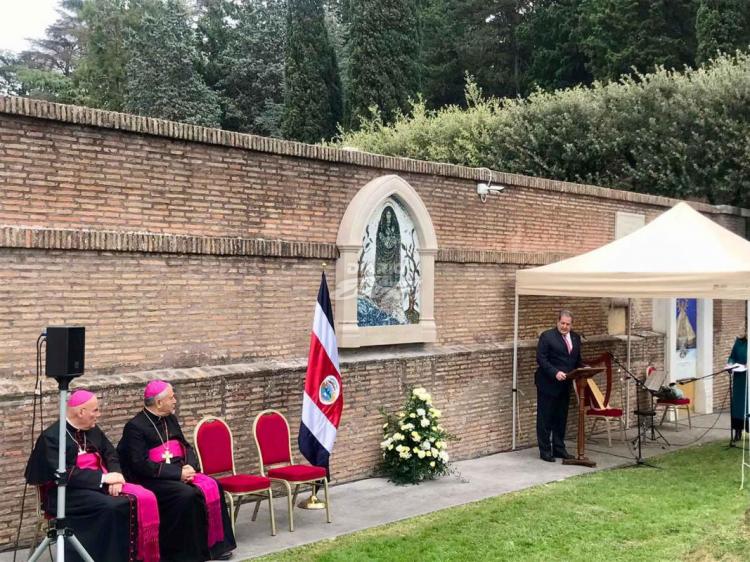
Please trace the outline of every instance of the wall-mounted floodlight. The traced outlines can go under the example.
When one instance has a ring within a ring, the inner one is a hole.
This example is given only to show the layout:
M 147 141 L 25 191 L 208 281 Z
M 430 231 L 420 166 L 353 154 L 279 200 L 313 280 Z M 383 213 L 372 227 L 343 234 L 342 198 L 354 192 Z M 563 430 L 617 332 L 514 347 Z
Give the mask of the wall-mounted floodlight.
M 486 202 L 487 196 L 491 193 L 500 193 L 505 189 L 505 185 L 493 185 L 491 178 L 484 182 L 478 182 L 476 188 L 477 194 L 482 203 Z

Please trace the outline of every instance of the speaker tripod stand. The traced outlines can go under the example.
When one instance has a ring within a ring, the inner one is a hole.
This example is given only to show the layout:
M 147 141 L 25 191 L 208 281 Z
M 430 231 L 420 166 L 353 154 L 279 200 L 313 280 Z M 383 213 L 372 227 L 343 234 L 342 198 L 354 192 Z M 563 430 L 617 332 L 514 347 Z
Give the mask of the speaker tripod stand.
M 65 455 L 66 451 L 66 416 L 69 380 L 61 377 L 58 381 L 59 389 L 59 434 L 58 466 L 56 473 L 57 495 L 57 509 L 54 524 L 50 526 L 46 536 L 27 561 L 36 562 L 51 543 L 56 543 L 56 554 L 55 561 L 64 562 L 65 558 L 65 542 L 68 541 L 79 555 L 86 562 L 94 562 L 93 558 L 89 555 L 75 535 L 72 529 L 67 526 L 65 516 L 65 509 L 67 476 Z
M 642 453 L 643 441 L 649 441 L 656 443 L 663 441 L 662 448 L 670 447 L 671 445 L 655 425 L 654 420 L 656 413 L 654 405 L 655 392 L 646 386 L 646 384 L 627 369 L 614 355 L 610 353 L 610 357 L 627 376 L 635 382 L 637 387 L 641 392 L 645 392 L 648 397 L 648 404 L 644 407 L 640 407 L 633 412 L 637 417 L 637 436 L 631 440 L 632 447 L 636 447 L 636 466 L 645 466 L 653 468 L 658 468 L 657 466 L 647 463 L 644 459 Z

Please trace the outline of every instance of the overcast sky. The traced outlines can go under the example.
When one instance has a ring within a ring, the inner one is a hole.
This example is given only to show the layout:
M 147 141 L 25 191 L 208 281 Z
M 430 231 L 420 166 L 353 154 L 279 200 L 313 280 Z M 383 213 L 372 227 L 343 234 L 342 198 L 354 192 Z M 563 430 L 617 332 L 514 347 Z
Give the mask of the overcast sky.
M 10 50 L 18 52 L 28 48 L 27 38 L 41 38 L 44 34 L 44 30 L 58 18 L 55 9 L 58 4 L 58 0 L 0 0 L 0 49 Z

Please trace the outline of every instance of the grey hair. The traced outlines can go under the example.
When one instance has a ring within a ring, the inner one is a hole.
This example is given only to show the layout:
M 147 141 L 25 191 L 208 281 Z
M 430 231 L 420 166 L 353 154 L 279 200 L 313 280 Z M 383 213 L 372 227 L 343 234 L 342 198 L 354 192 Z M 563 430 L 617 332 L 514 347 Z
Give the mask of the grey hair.
M 558 321 L 562 319 L 563 317 L 567 317 L 573 320 L 573 315 L 571 311 L 567 309 L 561 309 L 558 316 Z
M 144 405 L 148 407 L 152 407 L 156 405 L 157 400 L 160 400 L 166 398 L 169 387 L 166 388 L 158 394 L 148 398 L 144 398 Z

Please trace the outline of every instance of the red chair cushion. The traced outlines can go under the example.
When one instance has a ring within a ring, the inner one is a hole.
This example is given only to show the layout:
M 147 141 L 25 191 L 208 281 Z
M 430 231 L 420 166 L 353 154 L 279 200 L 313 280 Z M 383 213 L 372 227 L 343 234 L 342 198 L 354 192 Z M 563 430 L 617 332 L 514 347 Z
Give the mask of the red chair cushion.
M 588 415 L 608 417 L 621 417 L 623 413 L 623 410 L 618 408 L 607 408 L 605 409 L 589 409 L 586 413 Z
M 658 399 L 656 404 L 677 405 L 690 405 L 690 398 L 679 398 L 677 399 Z
M 198 429 L 196 440 L 196 447 L 200 453 L 201 459 L 202 469 L 205 474 L 209 475 L 227 472 L 231 472 L 233 466 L 231 440 L 229 429 L 223 421 L 218 419 L 212 419 L 202 423 Z
M 286 421 L 283 416 L 277 413 L 269 413 L 261 416 L 257 421 L 255 428 L 255 436 L 261 455 L 263 465 L 268 465 L 291 462 L 289 443 L 289 431 Z
M 276 468 L 268 470 L 268 477 L 275 478 L 291 481 L 302 481 L 322 479 L 326 477 L 326 471 L 324 468 L 308 465 L 292 465 L 284 467 Z
M 267 489 L 271 486 L 271 482 L 269 478 L 256 475 L 244 474 L 239 474 L 235 475 L 223 477 L 217 479 L 225 491 L 232 493 L 244 493 Z

